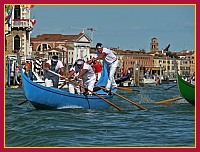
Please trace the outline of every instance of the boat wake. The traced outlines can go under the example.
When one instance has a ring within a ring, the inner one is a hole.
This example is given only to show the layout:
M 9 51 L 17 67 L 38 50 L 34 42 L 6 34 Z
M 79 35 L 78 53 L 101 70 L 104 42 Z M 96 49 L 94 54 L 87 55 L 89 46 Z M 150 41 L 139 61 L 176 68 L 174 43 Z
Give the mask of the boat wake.
M 79 106 L 64 106 L 62 107 L 56 108 L 60 110 L 61 109 L 83 109 L 83 107 Z
M 155 101 L 151 101 L 153 100 L 147 95 L 148 94 L 142 93 L 138 95 L 139 100 L 139 104 L 146 103 L 152 103 Z

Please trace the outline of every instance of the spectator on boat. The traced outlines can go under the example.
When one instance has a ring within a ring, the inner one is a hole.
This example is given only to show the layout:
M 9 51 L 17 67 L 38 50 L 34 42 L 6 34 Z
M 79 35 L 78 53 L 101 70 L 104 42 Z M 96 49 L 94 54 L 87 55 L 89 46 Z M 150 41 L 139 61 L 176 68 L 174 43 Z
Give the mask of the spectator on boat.
M 78 68 L 77 63 L 76 61 L 75 64 L 70 68 L 69 73 L 66 77 L 68 79 L 75 79 L 76 75 L 77 77 L 81 71 L 82 70 Z M 81 93 L 81 89 L 80 86 L 77 85 L 73 83 L 69 82 L 68 88 L 69 86 L 69 92 L 74 94 L 77 93 L 75 94 L 80 94 Z M 82 81 L 78 80 L 75 82 L 79 82 L 77 83 L 82 84 Z
M 59 78 L 60 77 L 48 71 L 49 70 L 50 70 L 59 74 L 61 74 L 61 76 L 65 78 L 66 76 L 63 64 L 59 59 L 58 61 L 58 56 L 52 56 L 52 59 L 47 61 L 45 64 L 44 70 L 44 74 L 45 86 L 49 87 L 54 86 L 52 87 L 58 88 Z
M 192 76 L 191 74 L 190 81 L 190 83 L 194 85 L 195 83 L 195 74 L 194 72 Z
M 113 89 L 117 87 L 117 84 L 116 84 L 114 76 L 117 68 L 119 65 L 118 60 L 116 56 L 113 52 L 113 51 L 107 48 L 103 47 L 104 46 L 100 43 L 97 43 L 96 46 L 97 52 L 97 56 L 98 57 L 90 59 L 93 61 L 93 62 L 100 59 L 103 59 L 103 64 L 106 64 L 107 69 L 109 78 L 108 79 L 106 87 L 107 90 L 109 90 Z
M 75 80 L 79 80 L 77 79 L 82 78 L 83 80 L 83 84 L 87 89 L 86 89 L 84 94 L 86 95 L 88 94 L 92 94 L 90 91 L 93 91 L 94 86 L 96 81 L 96 76 L 93 69 L 89 64 L 84 62 L 82 59 L 78 59 L 77 62 L 77 66 L 79 70 L 80 70 L 82 71 L 78 74 L 79 75 L 75 77 Z M 88 93 L 87 88 L 89 90 L 90 90 L 89 92 Z
M 26 60 L 24 67 L 25 73 L 27 76 L 28 77 L 33 81 L 33 75 L 32 70 L 32 66 L 31 62 L 27 61 Z
M 16 74 L 16 77 L 19 77 L 20 71 L 19 66 L 16 66 L 15 70 Z
M 131 74 L 131 70 L 129 69 L 128 68 L 127 73 L 126 75 L 130 75 Z
M 100 62 L 95 60 L 93 63 L 93 68 L 96 75 L 96 80 L 100 80 L 99 79 L 101 76 L 102 70 L 102 66 Z
M 156 79 L 156 85 L 160 85 L 160 78 L 158 76 Z
M 20 84 L 20 70 L 19 66 L 16 66 L 15 71 L 16 80 L 17 84 Z
M 22 62 L 22 72 L 26 74 L 24 75 L 28 75 L 26 73 L 26 63 L 24 62 Z

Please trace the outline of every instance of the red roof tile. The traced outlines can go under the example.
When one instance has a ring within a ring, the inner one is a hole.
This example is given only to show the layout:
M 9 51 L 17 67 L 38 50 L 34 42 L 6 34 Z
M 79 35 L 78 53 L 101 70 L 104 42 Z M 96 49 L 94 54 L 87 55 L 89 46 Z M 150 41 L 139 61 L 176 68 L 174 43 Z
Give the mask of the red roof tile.
M 78 40 L 78 38 L 80 38 L 83 34 L 84 36 L 84 33 L 80 33 L 77 35 L 70 35 L 54 34 L 45 34 L 39 35 L 35 38 L 34 39 L 32 36 L 31 41 L 67 41 L 72 42 Z

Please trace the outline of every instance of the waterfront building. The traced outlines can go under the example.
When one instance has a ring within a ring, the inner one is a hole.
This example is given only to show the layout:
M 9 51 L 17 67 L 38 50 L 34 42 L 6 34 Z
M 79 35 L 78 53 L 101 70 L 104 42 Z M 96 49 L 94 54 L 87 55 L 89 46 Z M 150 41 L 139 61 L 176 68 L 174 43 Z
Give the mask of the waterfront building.
M 194 53 L 191 55 L 187 56 L 188 59 L 189 57 L 190 65 L 190 75 L 193 75 L 195 72 L 195 58 Z
M 30 35 L 34 25 L 36 23 L 34 19 L 31 19 L 30 12 L 33 7 L 33 5 L 5 5 L 6 14 L 5 23 L 5 53 L 7 57 L 16 57 L 16 52 L 20 52 L 20 55 L 24 58 L 31 58 L 32 56 L 32 49 L 30 43 Z
M 151 39 L 150 48 L 150 52 L 146 53 L 153 56 L 154 56 L 154 58 L 152 70 L 157 70 L 159 75 L 161 74 L 164 77 L 174 78 L 175 77 L 174 73 L 175 73 L 174 63 L 173 61 L 173 57 L 175 57 L 177 62 L 178 70 L 179 74 L 188 77 L 195 72 L 194 51 L 182 50 L 184 51 L 176 52 L 177 51 L 171 52 L 169 50 L 170 44 L 164 49 L 163 50 L 159 50 L 159 45 L 158 41 L 156 37 L 154 37 Z M 162 73 L 160 72 L 161 70 L 162 72 Z
M 143 75 L 144 68 L 146 67 L 153 66 L 153 56 L 146 54 L 147 53 L 143 50 L 121 50 L 117 48 L 111 48 L 115 53 L 117 56 L 120 63 L 120 67 L 119 69 L 120 75 L 125 75 L 126 73 L 131 71 L 131 76 L 133 76 L 133 73 L 136 68 L 136 66 L 138 70 L 142 72 L 139 74 Z
M 187 77 L 190 77 L 191 74 L 192 76 L 195 71 L 195 64 L 194 55 L 194 51 L 182 50 L 184 51 L 178 52 L 177 51 L 177 56 L 179 56 L 180 62 L 179 71 L 180 69 L 179 74 L 182 75 L 183 75 Z
M 31 38 L 31 42 L 32 48 L 35 53 L 35 56 L 40 57 L 42 56 L 44 60 L 50 59 L 52 55 L 58 55 L 60 59 L 61 58 L 67 58 L 62 60 L 65 64 L 69 66 L 73 65 L 76 60 L 80 58 L 86 60 L 88 60 L 90 56 L 90 48 L 91 42 L 92 40 L 84 33 L 82 32 L 76 35 L 72 35 L 52 34 L 46 34 L 38 35 L 38 36 L 34 38 L 34 37 Z
M 34 26 L 36 22 L 36 20 L 31 18 L 30 12 L 34 5 L 4 5 L 5 9 L 5 20 L 4 24 L 5 36 L 5 41 L 4 52 L 6 60 L 5 77 L 5 85 L 7 84 L 9 87 L 12 83 L 14 85 L 19 83 L 16 71 L 17 67 L 18 68 L 16 60 L 17 58 L 17 52 L 20 52 L 21 60 L 24 61 L 31 58 L 32 56 L 32 49 L 30 45 L 30 35 Z

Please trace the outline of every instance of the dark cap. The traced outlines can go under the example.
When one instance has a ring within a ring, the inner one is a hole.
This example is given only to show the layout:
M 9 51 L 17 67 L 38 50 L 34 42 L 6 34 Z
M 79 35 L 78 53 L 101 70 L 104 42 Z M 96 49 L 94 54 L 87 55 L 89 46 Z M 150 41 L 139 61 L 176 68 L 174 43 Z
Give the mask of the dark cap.
M 102 43 L 97 43 L 96 45 L 96 49 L 101 48 L 103 47 Z
M 58 62 L 58 56 L 52 56 L 52 57 L 51 61 L 54 62 Z

